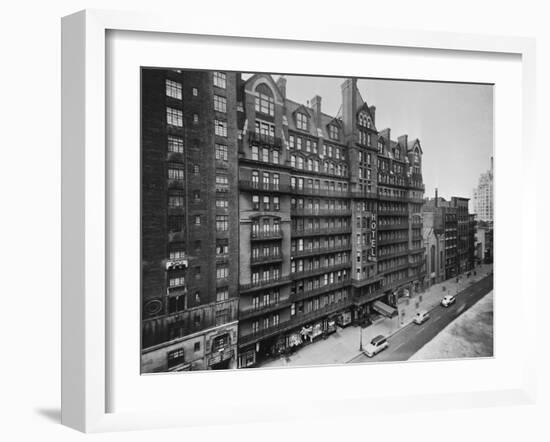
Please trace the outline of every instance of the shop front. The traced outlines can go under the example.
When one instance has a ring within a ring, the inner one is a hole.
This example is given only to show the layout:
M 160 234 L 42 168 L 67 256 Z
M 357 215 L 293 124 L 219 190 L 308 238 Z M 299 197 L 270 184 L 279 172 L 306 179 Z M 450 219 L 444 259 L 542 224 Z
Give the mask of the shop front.
M 341 327 L 345 327 L 352 323 L 352 314 L 351 309 L 348 309 L 338 314 L 336 322 L 337 322 L 337 325 Z

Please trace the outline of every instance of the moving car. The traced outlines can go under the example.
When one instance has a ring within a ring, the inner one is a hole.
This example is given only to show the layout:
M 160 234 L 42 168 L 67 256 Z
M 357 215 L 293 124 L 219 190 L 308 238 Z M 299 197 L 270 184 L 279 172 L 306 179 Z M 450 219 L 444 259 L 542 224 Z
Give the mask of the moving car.
M 419 325 L 421 324 L 430 318 L 429 312 L 425 311 L 420 311 L 422 312 L 417 312 L 413 320 L 415 324 Z
M 456 297 L 452 295 L 447 295 L 441 299 L 441 305 L 444 307 L 448 307 L 456 302 Z
M 372 357 L 388 347 L 389 343 L 383 335 L 378 335 L 372 339 L 370 343 L 365 347 L 365 353 L 368 357 Z

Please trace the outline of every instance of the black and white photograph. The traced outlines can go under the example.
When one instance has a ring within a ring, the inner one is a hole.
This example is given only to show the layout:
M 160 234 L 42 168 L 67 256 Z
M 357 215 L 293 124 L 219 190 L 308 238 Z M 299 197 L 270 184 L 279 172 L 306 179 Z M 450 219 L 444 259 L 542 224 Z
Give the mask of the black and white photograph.
M 493 84 L 487 84 L 241 72 L 141 67 L 141 374 L 253 368 L 280 368 L 436 360 L 493 357 L 493 161 Z

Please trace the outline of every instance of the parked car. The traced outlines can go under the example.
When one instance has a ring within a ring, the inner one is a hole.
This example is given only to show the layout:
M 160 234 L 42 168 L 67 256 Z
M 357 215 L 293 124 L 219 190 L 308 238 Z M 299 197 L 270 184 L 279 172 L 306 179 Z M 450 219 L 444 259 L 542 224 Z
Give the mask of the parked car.
M 420 311 L 422 312 L 417 312 L 413 320 L 415 324 L 419 325 L 421 324 L 430 318 L 429 312 L 425 311 Z
M 447 295 L 441 299 L 441 305 L 444 307 L 448 307 L 456 302 L 456 297 L 452 295 Z
M 389 344 L 385 337 L 381 335 L 379 335 L 374 338 L 371 341 L 365 348 L 365 353 L 368 357 L 372 357 L 388 347 Z

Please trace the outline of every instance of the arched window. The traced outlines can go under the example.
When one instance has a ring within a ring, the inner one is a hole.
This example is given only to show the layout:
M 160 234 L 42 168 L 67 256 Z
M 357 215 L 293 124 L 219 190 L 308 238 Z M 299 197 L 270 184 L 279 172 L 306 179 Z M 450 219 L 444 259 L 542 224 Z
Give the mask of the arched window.
M 291 155 L 291 167 L 296 167 L 296 155 Z
M 298 155 L 297 161 L 297 165 L 298 169 L 303 169 L 304 167 L 304 161 L 303 157 L 299 156 Z
M 259 112 L 267 115 L 274 116 L 274 101 L 273 94 L 271 90 L 265 83 L 261 83 L 256 87 L 255 94 L 255 108 L 256 112 Z

